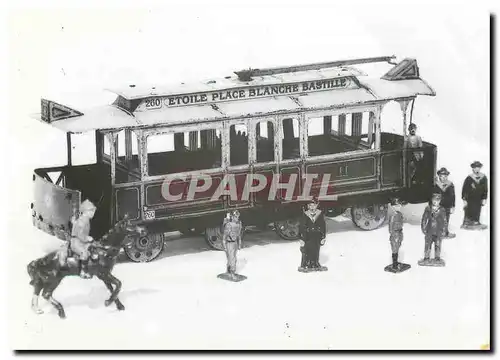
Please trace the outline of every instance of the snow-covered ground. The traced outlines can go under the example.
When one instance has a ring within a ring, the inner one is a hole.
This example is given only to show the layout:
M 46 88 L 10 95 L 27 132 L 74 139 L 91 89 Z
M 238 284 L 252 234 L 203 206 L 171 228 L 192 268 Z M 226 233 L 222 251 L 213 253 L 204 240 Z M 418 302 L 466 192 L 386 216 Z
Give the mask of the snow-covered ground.
M 17 30 L 12 32 L 12 107 L 19 110 L 8 119 L 9 149 L 22 149 L 13 156 L 7 156 L 7 167 L 12 180 L 6 195 L 8 228 L 7 246 L 10 344 L 15 349 L 200 349 L 309 349 L 477 349 L 490 342 L 490 231 L 472 232 L 459 229 L 463 216 L 460 192 L 471 162 L 479 159 L 490 176 L 487 88 L 487 26 L 469 11 L 465 14 L 421 10 L 412 16 L 396 16 L 355 10 L 356 16 L 330 9 L 326 11 L 308 5 L 302 8 L 247 9 L 244 17 L 238 8 L 229 17 L 218 14 L 219 9 L 187 9 L 200 12 L 183 18 L 178 11 L 152 12 L 146 9 L 124 13 L 87 11 L 36 13 L 12 20 Z M 186 81 L 246 67 L 272 66 L 391 54 L 418 58 L 422 76 L 437 90 L 437 98 L 417 98 L 413 115 L 423 139 L 438 144 L 438 167 L 447 167 L 456 186 L 457 208 L 450 221 L 457 238 L 443 241 L 444 268 L 418 267 L 417 262 L 423 255 L 424 242 L 419 225 L 424 205 L 405 206 L 406 221 L 400 259 L 413 267 L 405 273 L 394 275 L 383 270 L 391 261 L 387 226 L 371 232 L 358 231 L 348 219 L 339 217 L 328 221 L 328 237 L 321 253 L 322 264 L 328 266 L 329 272 L 304 274 L 296 271 L 301 257 L 297 242 L 282 241 L 271 231 L 250 234 L 239 257 L 239 271 L 249 278 L 241 283 L 229 283 L 215 277 L 225 269 L 225 254 L 208 250 L 202 238 L 184 238 L 172 233 L 163 254 L 157 261 L 144 264 L 120 262 L 113 273 L 124 283 L 120 297 L 126 308 L 124 312 L 103 305 L 109 291 L 97 280 L 65 279 L 54 295 L 65 306 L 67 319 L 60 320 L 50 305 L 40 300 L 46 314 L 35 315 L 30 308 L 32 290 L 26 270 L 27 263 L 58 246 L 58 241 L 31 226 L 32 168 L 65 163 L 66 149 L 54 145 L 59 138 L 64 146 L 64 134 L 28 118 L 27 113 L 37 108 L 41 96 L 73 106 L 71 99 L 94 104 L 92 93 L 114 81 L 135 81 L 140 78 Z M 287 23 L 301 28 L 291 36 L 283 34 L 281 10 L 286 15 Z M 199 41 L 198 35 L 210 32 L 219 35 L 212 41 Z M 482 213 L 482 222 L 490 225 L 489 200 Z
M 349 219 L 340 217 L 328 220 L 327 242 L 321 253 L 321 263 L 329 267 L 329 272 L 305 274 L 297 272 L 300 256 L 297 242 L 289 243 L 281 240 L 271 231 L 250 234 L 239 258 L 239 271 L 249 279 L 240 283 L 230 283 L 215 277 L 226 268 L 224 252 L 209 251 L 201 238 L 183 238 L 173 232 L 163 256 L 152 263 L 140 264 L 123 262 L 117 265 L 114 273 L 124 283 L 120 297 L 127 309 L 122 312 L 103 306 L 109 295 L 104 285 L 95 279 L 85 281 L 78 278 L 66 278 L 54 295 L 65 307 L 68 319 L 60 320 L 50 304 L 45 303 L 43 315 L 36 315 L 30 311 L 31 289 L 24 265 L 31 259 L 47 250 L 57 242 L 51 237 L 35 232 L 16 256 L 16 279 L 21 280 L 15 287 L 12 311 L 14 324 L 13 332 L 16 348 L 59 348 L 172 349 L 211 348 L 300 349 L 309 348 L 332 349 L 383 349 L 436 348 L 477 349 L 489 340 L 489 232 L 467 232 L 458 228 L 460 214 L 452 218 L 453 228 L 457 233 L 457 238 L 444 241 L 442 257 L 446 260 L 446 268 L 418 267 L 417 262 L 423 253 L 423 238 L 418 225 L 422 205 L 406 207 L 405 239 L 400 254 L 401 260 L 412 265 L 411 269 L 401 275 L 383 272 L 383 267 L 391 262 L 387 226 L 371 232 L 357 231 Z M 61 342 L 61 334 L 72 333 Z

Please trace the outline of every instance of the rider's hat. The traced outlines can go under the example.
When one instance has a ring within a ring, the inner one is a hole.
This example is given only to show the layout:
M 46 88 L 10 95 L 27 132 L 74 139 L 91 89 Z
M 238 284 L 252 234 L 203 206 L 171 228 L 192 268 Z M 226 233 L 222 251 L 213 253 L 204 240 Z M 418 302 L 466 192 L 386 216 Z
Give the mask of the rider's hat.
M 95 205 L 90 201 L 87 198 L 80 206 L 80 212 L 91 211 L 96 209 Z
M 482 163 L 478 161 L 475 161 L 471 164 L 471 168 L 475 168 L 477 167 L 481 168 L 483 165 Z
M 412 124 L 409 124 L 408 129 L 410 132 L 412 129 L 416 129 L 417 127 L 418 126 L 414 123 L 410 123 Z

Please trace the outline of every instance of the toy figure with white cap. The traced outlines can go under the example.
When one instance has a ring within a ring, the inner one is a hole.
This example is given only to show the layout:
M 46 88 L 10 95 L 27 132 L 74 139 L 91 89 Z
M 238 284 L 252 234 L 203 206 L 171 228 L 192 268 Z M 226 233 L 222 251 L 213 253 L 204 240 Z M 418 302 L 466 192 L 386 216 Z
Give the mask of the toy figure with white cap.
M 88 267 L 89 251 L 88 249 L 93 239 L 89 234 L 90 232 L 90 222 L 94 215 L 96 210 L 95 206 L 90 200 L 85 200 L 80 206 L 80 216 L 76 219 L 72 219 L 72 225 L 71 242 L 70 249 L 79 256 L 81 264 L 81 269 L 80 276 L 84 278 L 89 278 L 92 276 L 87 272 Z
M 436 172 L 438 176 L 435 182 L 434 192 L 441 193 L 441 205 L 445 210 L 446 214 L 445 237 L 448 238 L 453 238 L 457 236 L 453 233 L 449 232 L 450 215 L 454 213 L 455 205 L 455 189 L 454 184 L 447 178 L 450 173 L 445 167 L 443 167 Z

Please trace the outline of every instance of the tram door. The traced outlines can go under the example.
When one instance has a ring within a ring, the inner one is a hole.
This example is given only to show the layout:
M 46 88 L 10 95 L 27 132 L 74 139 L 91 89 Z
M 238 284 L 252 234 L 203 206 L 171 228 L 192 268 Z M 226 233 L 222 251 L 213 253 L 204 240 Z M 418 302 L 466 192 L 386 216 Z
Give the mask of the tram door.
M 122 219 L 126 213 L 132 221 L 141 218 L 140 204 L 141 194 L 141 187 L 138 183 L 141 179 L 139 160 L 139 142 L 136 133 L 131 130 L 127 129 L 113 134 L 115 166 L 114 191 L 113 192 L 116 210 L 113 215 L 115 221 Z

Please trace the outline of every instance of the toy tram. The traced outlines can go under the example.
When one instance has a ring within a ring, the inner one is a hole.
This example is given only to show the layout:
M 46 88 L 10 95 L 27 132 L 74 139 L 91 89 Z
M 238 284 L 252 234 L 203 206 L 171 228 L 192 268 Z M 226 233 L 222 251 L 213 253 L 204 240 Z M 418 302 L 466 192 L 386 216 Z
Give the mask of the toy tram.
M 350 208 L 354 224 L 364 230 L 374 230 L 386 220 L 388 202 L 396 196 L 410 203 L 428 202 L 432 190 L 436 165 L 436 146 L 425 141 L 419 149 L 407 148 L 407 127 L 412 121 L 413 106 L 418 95 L 434 96 L 435 92 L 420 76 L 416 59 L 405 59 L 397 64 L 392 56 L 285 67 L 236 71 L 234 75 L 201 83 L 164 87 L 143 87 L 133 84 L 113 91 L 118 96 L 113 103 L 83 112 L 42 98 L 40 120 L 67 133 L 67 166 L 35 169 L 33 177 L 35 194 L 32 210 L 34 224 L 46 232 L 57 235 L 56 229 L 70 230 L 72 216 L 77 214 L 81 202 L 88 199 L 98 206 L 91 228 L 91 235 L 98 238 L 127 213 L 134 222 L 147 226 L 148 234 L 124 250 L 131 260 L 139 262 L 152 261 L 163 249 L 165 232 L 174 230 L 203 234 L 212 248 L 221 250 L 221 222 L 228 209 L 239 209 L 244 225 L 261 225 L 273 222 L 276 231 L 283 239 L 294 240 L 298 238 L 298 216 L 303 205 L 300 197 L 305 187 L 309 187 L 312 194 L 327 194 L 329 199 L 320 203 L 328 216 L 336 216 Z M 72 166 L 71 141 L 76 134 L 95 132 L 96 163 Z M 404 134 L 381 132 L 381 110 L 392 100 L 400 105 Z M 382 63 L 390 68 L 382 77 L 370 77 L 359 68 L 369 63 Z M 242 198 L 243 188 L 254 181 L 253 174 L 270 179 L 263 188 Z M 232 176 L 238 196 L 213 196 L 228 176 Z M 417 181 L 409 175 L 409 162 L 415 150 L 424 155 L 419 166 Z M 292 189 L 281 187 L 270 197 L 275 181 L 286 184 L 292 177 L 296 180 Z M 308 175 L 320 175 L 307 185 Z M 56 181 L 51 178 L 50 173 L 61 173 Z M 198 178 L 209 178 L 207 187 Z M 192 192 L 193 181 L 201 191 Z

